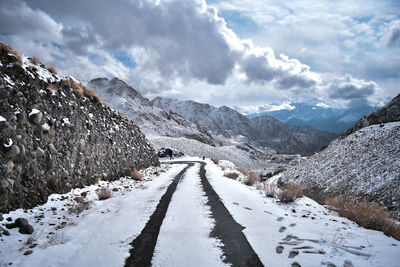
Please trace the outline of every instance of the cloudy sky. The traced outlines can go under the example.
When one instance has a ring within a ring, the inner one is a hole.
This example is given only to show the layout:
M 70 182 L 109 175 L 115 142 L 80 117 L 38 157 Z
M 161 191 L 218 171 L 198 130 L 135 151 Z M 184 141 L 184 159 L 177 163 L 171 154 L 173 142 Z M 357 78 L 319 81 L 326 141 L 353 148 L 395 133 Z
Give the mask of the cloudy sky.
M 96 77 L 119 77 L 149 98 L 160 95 L 182 99 L 191 99 L 216 105 L 225 105 L 238 108 L 244 112 L 256 111 L 259 107 L 298 101 L 321 102 L 333 106 L 340 106 L 367 101 L 372 104 L 382 104 L 400 93 L 400 1 L 396 0 L 316 0 L 312 1 L 250 0 L 120 0 L 116 1 L 100 0 L 95 1 L 81 0 L 60 1 L 44 0 L 0 0 L 0 40 L 8 43 L 26 55 L 39 57 L 43 63 L 55 66 L 60 74 L 73 76 L 85 83 Z

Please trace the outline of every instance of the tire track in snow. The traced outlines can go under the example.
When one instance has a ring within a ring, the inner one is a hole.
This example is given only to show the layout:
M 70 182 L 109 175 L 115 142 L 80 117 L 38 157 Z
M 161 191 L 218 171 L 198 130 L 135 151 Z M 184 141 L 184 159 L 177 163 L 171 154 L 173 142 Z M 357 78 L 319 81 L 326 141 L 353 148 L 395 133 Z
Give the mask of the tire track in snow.
M 130 256 L 126 259 L 125 264 L 126 267 L 132 267 L 151 266 L 151 262 L 153 255 L 159 232 L 173 194 L 175 191 L 179 182 L 184 174 L 188 168 L 194 165 L 194 163 L 189 162 L 181 164 L 188 164 L 188 166 L 182 170 L 179 174 L 175 176 L 172 183 L 168 187 L 166 193 L 162 196 L 158 205 L 156 209 L 143 229 L 141 233 L 131 244 L 132 248 L 130 251 Z

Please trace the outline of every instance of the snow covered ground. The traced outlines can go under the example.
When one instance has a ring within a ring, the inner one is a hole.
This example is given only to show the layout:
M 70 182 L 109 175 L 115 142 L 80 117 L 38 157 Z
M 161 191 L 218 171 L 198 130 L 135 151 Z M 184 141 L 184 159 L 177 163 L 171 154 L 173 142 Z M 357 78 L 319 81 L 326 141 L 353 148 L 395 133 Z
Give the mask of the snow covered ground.
M 129 255 L 130 243 L 140 234 L 174 176 L 186 167 L 186 164 L 170 165 L 163 161 L 162 167 L 145 169 L 145 179 L 139 182 L 126 177 L 112 182 L 101 181 L 96 185 L 74 190 L 64 195 L 52 195 L 46 204 L 27 211 L 18 210 L 5 214 L 1 224 L 6 225 L 8 216 L 14 220 L 19 217 L 27 218 L 36 231 L 30 236 L 19 234 L 17 229 L 9 229 L 11 236 L 1 236 L 0 249 L 0 265 L 25 266 L 122 266 Z M 224 172 L 236 170 L 236 165 L 222 160 L 218 166 L 206 158 L 206 174 L 211 184 L 234 219 L 246 229 L 242 230 L 250 244 L 265 266 L 399 266 L 400 258 L 400 242 L 377 231 L 367 230 L 344 218 L 337 216 L 309 198 L 303 197 L 290 204 L 280 203 L 277 199 L 265 197 L 262 184 L 249 187 L 239 180 L 235 180 L 224 177 Z M 155 266 L 225 266 L 221 241 L 209 236 L 215 224 L 198 176 L 199 163 L 187 170 L 172 197 L 158 237 L 152 263 Z M 90 205 L 88 209 L 79 214 L 67 212 L 76 206 L 74 199 L 79 196 L 86 191 L 86 199 Z M 99 201 L 95 190 L 105 186 L 112 190 L 113 196 L 105 200 Z M 174 161 L 194 160 L 200 161 L 200 159 L 186 157 Z M 28 251 L 32 251 L 30 255 L 22 255 Z
M 144 181 L 139 182 L 129 178 L 125 178 L 112 182 L 100 181 L 98 185 L 89 186 L 82 189 L 75 189 L 68 193 L 63 195 L 54 194 L 49 197 L 49 201 L 45 204 L 25 212 L 20 209 L 3 215 L 4 219 L 1 224 L 10 223 L 6 220 L 9 216 L 14 220 L 19 217 L 27 218 L 36 231 L 30 236 L 19 234 L 17 228 L 9 230 L 10 236 L 2 236 L 0 244 L 0 266 L 6 266 L 12 262 L 12 266 L 40 267 L 49 266 L 102 266 L 106 267 L 113 266 L 122 266 L 129 255 L 130 244 L 136 236 L 140 234 L 148 219 L 155 209 L 161 197 L 174 176 L 186 166 L 182 165 L 175 165 L 165 172 L 170 166 L 147 169 Z M 90 208 L 79 214 L 69 214 L 68 209 L 76 196 L 80 196 L 82 192 L 87 192 L 86 198 L 90 203 Z M 95 190 L 101 187 L 116 188 L 111 198 L 100 201 Z M 32 250 L 32 254 L 24 256 L 24 252 Z M 158 177 L 154 172 L 160 173 Z

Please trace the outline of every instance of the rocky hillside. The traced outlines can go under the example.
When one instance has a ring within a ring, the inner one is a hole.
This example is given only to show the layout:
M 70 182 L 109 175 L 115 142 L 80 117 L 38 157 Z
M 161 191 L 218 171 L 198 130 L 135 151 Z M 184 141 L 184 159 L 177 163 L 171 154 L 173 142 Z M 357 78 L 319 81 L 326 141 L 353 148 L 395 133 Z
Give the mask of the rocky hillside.
M 263 138 L 261 142 L 266 146 L 275 148 L 280 151 L 289 152 L 293 151 L 304 155 L 308 155 L 320 150 L 324 146 L 328 144 L 338 136 L 336 134 L 324 131 L 321 131 L 309 126 L 300 127 L 296 126 L 287 125 L 270 116 L 261 116 L 251 119 L 253 124 Z
M 396 121 L 400 121 L 400 93 L 389 103 L 383 107 L 369 114 L 364 116 L 356 122 L 354 126 L 350 128 L 342 134 L 342 137 L 350 134 L 364 127 L 371 125 L 383 123 Z
M 123 81 L 116 78 L 110 80 L 106 78 L 98 78 L 90 81 L 88 86 L 97 92 L 103 99 L 109 103 L 111 107 L 126 114 L 131 119 L 136 123 L 145 134 L 155 134 L 165 136 L 180 137 L 182 136 L 197 140 L 204 143 L 214 145 L 218 143 L 203 127 L 186 119 L 173 111 L 166 111 L 156 106 L 148 99 L 144 97 L 133 88 Z
M 385 206 L 390 210 L 398 209 L 398 201 L 400 198 L 400 174 L 399 170 L 400 162 L 400 122 L 393 122 L 380 125 L 374 125 L 365 127 L 343 138 L 339 138 L 335 140 L 324 150 L 312 156 L 302 164 L 292 168 L 285 172 L 281 178 L 282 183 L 291 180 L 301 183 L 306 195 L 322 203 L 327 198 L 339 195 L 354 196 L 360 199 L 366 199 L 370 201 L 375 201 Z
M 158 160 L 152 147 L 140 130 L 133 122 L 106 106 L 95 93 L 72 78 L 63 79 L 50 67 L 45 68 L 36 58 L 31 59 L 21 56 L 5 44 L 0 43 L 0 184 L 0 211 L 6 211 L 20 207 L 27 208 L 46 202 L 49 195 L 56 192 L 60 193 L 68 191 L 72 188 L 94 183 L 99 179 L 111 180 L 129 174 L 134 169 L 159 164 Z
M 205 104 L 198 103 L 194 101 L 180 101 L 175 99 L 158 97 L 153 100 L 154 104 L 166 110 L 173 110 L 180 114 L 189 120 L 204 126 L 210 133 L 221 138 L 225 138 L 227 144 L 234 139 L 237 142 L 250 142 L 254 145 L 260 147 L 268 147 L 282 153 L 300 154 L 307 155 L 311 154 L 327 144 L 337 136 L 334 134 L 317 130 L 311 127 L 303 127 L 289 126 L 269 116 L 256 117 L 251 120 L 236 111 L 224 106 L 218 108 Z

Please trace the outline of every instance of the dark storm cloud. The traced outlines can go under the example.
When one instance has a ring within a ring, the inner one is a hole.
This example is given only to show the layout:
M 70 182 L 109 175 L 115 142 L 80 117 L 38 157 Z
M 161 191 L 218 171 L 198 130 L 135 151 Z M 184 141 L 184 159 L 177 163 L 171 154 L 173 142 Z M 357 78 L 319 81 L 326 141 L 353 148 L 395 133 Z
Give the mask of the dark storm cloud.
M 373 94 L 377 88 L 377 84 L 373 82 L 365 82 L 365 81 L 352 78 L 350 74 L 345 76 L 334 80 L 329 86 L 330 97 L 336 99 L 350 99 L 365 98 Z

